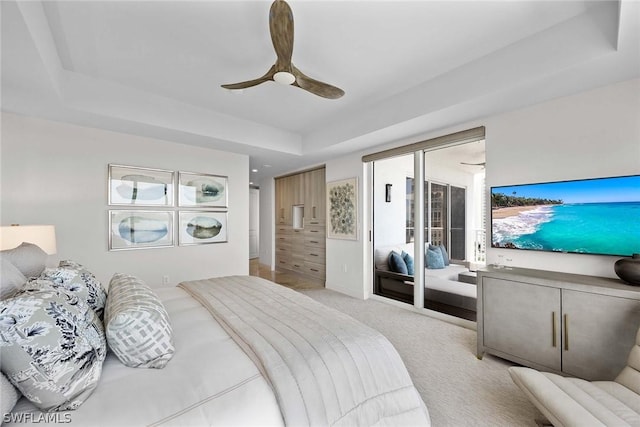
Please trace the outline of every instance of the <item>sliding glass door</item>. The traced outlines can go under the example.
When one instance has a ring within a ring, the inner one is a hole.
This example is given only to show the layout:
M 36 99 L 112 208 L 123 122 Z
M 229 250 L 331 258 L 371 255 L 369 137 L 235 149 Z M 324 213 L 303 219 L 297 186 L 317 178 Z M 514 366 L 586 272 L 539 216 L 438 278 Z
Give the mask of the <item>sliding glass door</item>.
M 373 229 L 372 238 L 374 250 L 374 294 L 383 296 L 410 304 L 414 304 L 414 287 L 413 283 L 415 274 L 414 239 L 414 222 L 415 210 L 413 180 L 414 168 L 414 158 L 412 154 L 374 161 L 373 166 Z
M 468 165 L 468 159 L 460 156 L 479 147 L 473 140 L 474 146 L 463 148 L 462 144 L 423 150 L 372 161 L 373 174 L 373 221 L 372 238 L 374 254 L 374 294 L 411 304 L 418 308 L 424 308 L 475 321 L 475 302 L 473 276 L 469 268 L 477 259 L 479 222 L 485 216 L 480 211 L 485 204 L 476 197 L 484 198 L 484 189 L 475 188 L 484 181 L 484 165 Z M 484 140 L 480 147 L 484 157 Z

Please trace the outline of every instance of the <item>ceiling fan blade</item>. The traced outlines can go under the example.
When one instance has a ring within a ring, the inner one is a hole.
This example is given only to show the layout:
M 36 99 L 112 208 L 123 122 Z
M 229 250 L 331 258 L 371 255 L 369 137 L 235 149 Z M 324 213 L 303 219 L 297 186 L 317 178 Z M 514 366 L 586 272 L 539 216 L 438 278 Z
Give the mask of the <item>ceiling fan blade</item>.
M 336 99 L 342 97 L 345 93 L 342 89 L 320 81 L 311 78 L 305 75 L 292 64 L 292 72 L 296 79 L 296 81 L 292 84 L 301 88 L 309 92 L 322 97 L 330 99 Z
M 287 3 L 283 0 L 275 0 L 270 9 L 269 20 L 270 33 L 273 45 L 277 55 L 276 67 L 278 71 L 290 71 L 293 48 L 294 36 L 294 29 L 293 14 L 291 9 Z
M 242 89 L 252 87 L 258 85 L 267 81 L 273 80 L 273 76 L 275 72 L 275 65 L 273 65 L 266 74 L 261 77 L 257 79 L 231 84 L 226 84 L 220 85 L 226 89 Z

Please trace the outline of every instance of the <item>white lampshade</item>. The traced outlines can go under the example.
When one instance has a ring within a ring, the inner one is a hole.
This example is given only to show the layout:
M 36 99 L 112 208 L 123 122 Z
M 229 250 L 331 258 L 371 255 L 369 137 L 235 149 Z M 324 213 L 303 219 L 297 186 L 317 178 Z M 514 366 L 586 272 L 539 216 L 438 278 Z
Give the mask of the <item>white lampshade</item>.
M 0 227 L 0 250 L 11 249 L 16 247 L 25 242 L 35 244 L 48 254 L 51 255 L 56 253 L 56 244 L 55 227 L 52 225 L 14 225 L 10 226 L 4 226 Z

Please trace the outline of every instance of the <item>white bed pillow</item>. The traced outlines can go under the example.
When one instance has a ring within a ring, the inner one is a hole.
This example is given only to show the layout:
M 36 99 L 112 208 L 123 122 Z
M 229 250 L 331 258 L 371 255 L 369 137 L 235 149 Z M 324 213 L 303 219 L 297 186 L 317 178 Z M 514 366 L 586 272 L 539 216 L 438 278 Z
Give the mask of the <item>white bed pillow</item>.
M 45 268 L 47 257 L 48 256 L 39 246 L 29 243 L 24 242 L 16 248 L 0 251 L 0 257 L 9 261 L 27 278 L 39 276 Z
M 16 403 L 19 398 L 19 393 L 6 377 L 5 375 L 0 373 L 0 415 L 2 416 L 2 420 L 0 420 L 0 424 L 4 419 L 5 415 L 11 412 Z
M 25 284 L 27 280 L 26 278 L 13 263 L 4 257 L 0 257 L 0 300 L 5 299 L 11 296 Z
M 131 367 L 152 368 L 163 368 L 173 356 L 174 352 L 172 329 L 168 315 L 160 300 L 146 283 L 135 277 L 117 272 L 110 281 L 104 317 L 105 329 L 108 345 L 124 365 Z
M 106 355 L 106 344 L 102 325 L 94 311 L 82 300 L 71 300 L 67 294 L 53 289 L 21 292 L 11 298 L 0 301 L 0 312 L 2 316 L 0 323 L 0 349 L 2 353 L 0 364 L 2 371 L 16 388 L 37 407 L 44 411 L 59 411 L 77 409 L 91 393 L 99 381 L 102 365 Z

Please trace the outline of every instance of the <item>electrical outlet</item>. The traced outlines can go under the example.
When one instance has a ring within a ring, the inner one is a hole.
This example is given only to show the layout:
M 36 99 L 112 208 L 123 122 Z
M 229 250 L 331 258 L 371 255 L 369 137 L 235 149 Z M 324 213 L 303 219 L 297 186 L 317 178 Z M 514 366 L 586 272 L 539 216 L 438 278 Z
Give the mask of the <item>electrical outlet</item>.
M 164 285 L 168 285 L 170 280 L 168 275 L 164 275 L 162 279 L 163 286 Z

